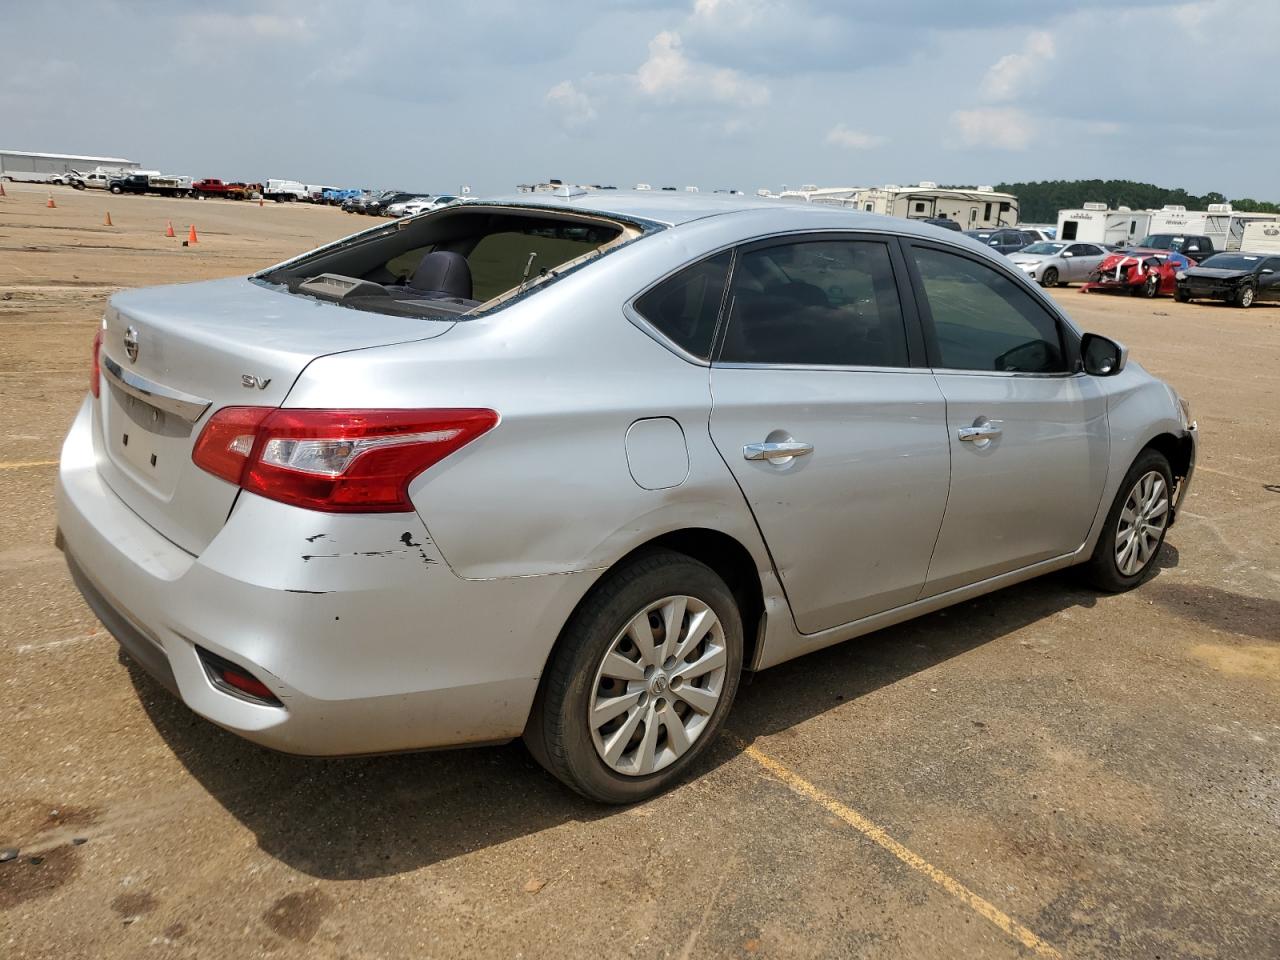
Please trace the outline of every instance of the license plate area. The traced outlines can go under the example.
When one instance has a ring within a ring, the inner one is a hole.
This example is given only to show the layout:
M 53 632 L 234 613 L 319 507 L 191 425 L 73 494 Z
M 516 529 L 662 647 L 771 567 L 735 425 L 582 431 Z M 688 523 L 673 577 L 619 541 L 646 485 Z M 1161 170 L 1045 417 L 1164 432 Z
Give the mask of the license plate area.
M 189 457 L 191 425 L 181 418 L 113 386 L 109 386 L 111 398 L 105 424 L 107 447 L 112 461 L 134 479 L 157 492 L 166 495 L 174 489 L 177 479 Z

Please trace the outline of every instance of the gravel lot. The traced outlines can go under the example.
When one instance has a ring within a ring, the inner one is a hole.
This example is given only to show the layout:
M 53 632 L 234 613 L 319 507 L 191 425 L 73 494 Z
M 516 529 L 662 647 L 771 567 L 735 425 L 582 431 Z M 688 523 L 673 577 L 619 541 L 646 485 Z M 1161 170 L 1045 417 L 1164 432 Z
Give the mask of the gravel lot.
M 86 386 L 90 341 L 107 296 L 117 288 L 245 273 L 372 222 L 323 207 L 121 197 L 55 188 L 57 209 L 45 208 L 46 190 L 9 183 L 0 211 L 0 846 L 21 852 L 0 866 L 0 953 L 12 958 L 606 956 L 671 957 L 1280 957 L 1280 305 L 1245 310 L 1054 291 L 1084 325 L 1127 342 L 1132 356 L 1187 396 L 1201 427 L 1201 458 L 1191 495 L 1150 582 L 1130 595 L 1099 596 L 1060 574 L 762 672 L 746 687 L 700 778 L 633 809 L 604 809 L 580 801 L 539 770 L 521 746 L 322 763 L 269 754 L 200 720 L 127 663 L 76 593 L 54 544 L 53 460 Z M 194 220 L 200 243 L 179 245 Z

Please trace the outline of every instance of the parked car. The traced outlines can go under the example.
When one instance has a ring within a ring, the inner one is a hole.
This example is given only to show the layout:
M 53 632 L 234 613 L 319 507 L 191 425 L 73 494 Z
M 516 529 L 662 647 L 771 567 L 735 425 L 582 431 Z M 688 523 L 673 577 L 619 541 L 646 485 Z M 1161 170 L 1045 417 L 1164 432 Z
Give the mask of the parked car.
M 405 215 L 406 209 L 410 204 L 429 203 L 434 199 L 431 195 L 414 195 L 405 199 L 397 200 L 385 205 L 382 211 L 384 216 L 400 217 Z
M 1034 238 L 1020 230 L 1011 228 L 1000 228 L 991 230 L 976 230 L 964 231 L 965 235 L 982 243 L 1003 254 L 1012 254 L 1034 242 Z
M 1010 259 L 1029 276 L 1044 286 L 1067 285 L 1073 281 L 1084 281 L 1101 265 L 1108 252 L 1096 244 L 1078 242 L 1042 241 L 1034 243 L 1010 255 Z
M 923 222 L 945 229 L 956 231 L 961 231 L 962 227 L 958 222 L 944 215 L 939 217 L 929 218 L 924 219 Z
M 397 191 L 387 191 L 387 192 L 367 202 L 360 211 L 367 214 L 377 216 L 390 216 L 387 209 L 394 204 L 419 198 L 419 194 Z
M 1134 249 L 1169 251 L 1179 253 L 1192 260 L 1199 262 L 1216 253 L 1211 237 L 1203 235 L 1169 234 L 1152 234 L 1143 238 Z
M 405 204 L 400 215 L 405 216 L 417 215 L 449 204 L 458 202 L 460 198 L 452 195 L 442 195 L 431 198 L 410 201 Z
M 1199 298 L 1220 300 L 1246 308 L 1259 301 L 1280 301 L 1280 255 L 1261 253 L 1217 253 L 1198 265 L 1190 267 L 1176 274 L 1176 299 L 1182 303 Z
M 1101 590 L 1128 590 L 1149 576 L 1192 477 L 1197 435 L 1186 404 L 1106 337 L 1085 332 L 1005 257 L 922 224 L 831 207 L 657 192 L 523 196 L 453 205 L 352 236 L 252 276 L 116 293 L 95 340 L 90 388 L 64 444 L 57 479 L 58 539 L 80 592 L 130 657 L 201 715 L 249 739 L 290 753 L 348 755 L 524 738 L 536 758 L 571 787 L 600 802 L 647 798 L 690 772 L 724 723 L 742 674 L 1077 563 Z
M 1184 255 L 1165 250 L 1147 249 L 1128 249 L 1113 252 L 1106 256 L 1081 289 L 1085 292 L 1101 291 L 1114 292 L 1127 292 L 1134 296 L 1155 297 L 1174 293 L 1177 285 L 1176 274 L 1193 265 Z
M 184 198 L 192 195 L 193 185 L 190 179 L 186 177 L 158 175 L 132 174 L 108 179 L 107 188 L 112 194 L 148 194 Z
M 214 178 L 207 178 L 192 183 L 192 195 L 198 199 L 215 198 L 223 198 L 237 200 L 251 199 L 261 195 L 261 185 L 241 182 L 227 182 Z

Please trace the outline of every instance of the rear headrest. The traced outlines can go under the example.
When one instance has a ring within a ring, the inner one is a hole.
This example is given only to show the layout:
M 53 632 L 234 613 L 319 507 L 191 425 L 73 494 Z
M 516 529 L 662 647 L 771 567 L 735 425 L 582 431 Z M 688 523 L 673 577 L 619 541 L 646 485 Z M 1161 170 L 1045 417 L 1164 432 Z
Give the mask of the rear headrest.
M 447 297 L 454 297 L 467 300 L 472 299 L 472 277 L 468 262 L 462 254 L 450 251 L 435 251 L 425 255 L 411 277 L 409 283 L 414 289 Z

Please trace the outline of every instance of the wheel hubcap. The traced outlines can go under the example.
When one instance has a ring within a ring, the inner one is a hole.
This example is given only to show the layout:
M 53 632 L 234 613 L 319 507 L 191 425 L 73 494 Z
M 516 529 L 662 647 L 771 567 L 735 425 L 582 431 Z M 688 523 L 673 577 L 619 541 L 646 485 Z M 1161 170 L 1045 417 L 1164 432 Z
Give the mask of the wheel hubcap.
M 598 755 L 613 771 L 638 777 L 661 770 L 685 754 L 704 732 L 719 703 L 727 670 L 727 650 L 722 623 L 708 605 L 691 596 L 673 596 L 657 601 L 638 612 L 610 644 L 597 671 L 588 710 L 588 722 Z
M 1133 576 L 1142 570 L 1153 558 L 1167 525 L 1169 509 L 1168 487 L 1163 476 L 1158 471 L 1149 471 L 1138 479 L 1128 494 L 1118 522 L 1115 541 L 1115 559 L 1118 570 L 1125 576 Z

